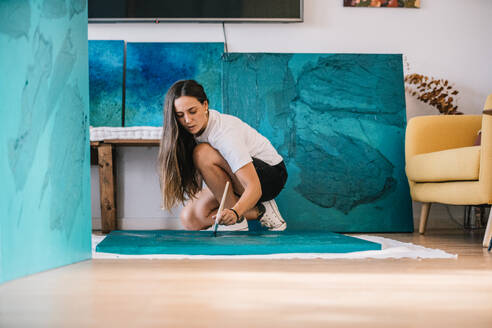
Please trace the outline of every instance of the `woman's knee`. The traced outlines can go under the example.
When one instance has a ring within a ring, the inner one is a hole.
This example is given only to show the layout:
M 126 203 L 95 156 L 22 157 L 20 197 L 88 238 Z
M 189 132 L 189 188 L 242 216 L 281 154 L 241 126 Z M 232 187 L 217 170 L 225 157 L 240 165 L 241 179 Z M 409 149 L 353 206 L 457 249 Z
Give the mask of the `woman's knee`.
M 211 165 L 216 164 L 217 156 L 218 153 L 217 150 L 207 143 L 202 143 L 195 146 L 195 147 L 193 151 L 193 160 L 196 168 L 197 167 L 198 168 Z
M 204 227 L 202 227 L 202 223 L 198 220 L 192 208 L 188 207 L 184 207 L 180 214 L 180 220 L 182 224 L 186 230 L 200 230 Z

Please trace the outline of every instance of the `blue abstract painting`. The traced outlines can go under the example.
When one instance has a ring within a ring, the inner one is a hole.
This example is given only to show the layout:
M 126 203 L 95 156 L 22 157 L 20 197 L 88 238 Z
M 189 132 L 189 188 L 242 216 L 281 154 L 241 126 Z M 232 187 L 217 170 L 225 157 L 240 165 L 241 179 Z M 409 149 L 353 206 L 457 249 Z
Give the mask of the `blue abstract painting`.
M 410 196 L 404 169 L 404 139 L 406 120 L 402 59 L 400 55 L 354 54 L 254 54 L 238 53 L 225 55 L 224 64 L 224 112 L 238 116 L 268 138 L 284 157 L 289 175 L 286 187 L 278 197 L 277 202 L 288 223 L 288 229 L 292 231 L 321 230 L 340 232 L 397 232 L 414 231 Z
M 3 76 L 0 80 L 0 116 L 3 123 L 0 136 L 0 282 L 59 266 L 91 258 L 90 162 L 89 157 L 89 93 L 87 27 L 87 3 L 83 0 L 16 0 L 0 1 L 0 70 Z
M 224 48 L 223 43 L 127 43 L 127 50 L 125 122 L 125 126 L 162 126 L 163 103 L 166 92 L 173 83 L 182 79 L 195 79 L 203 85 L 209 98 L 210 107 L 222 111 L 222 56 Z
M 122 127 L 122 123 L 123 98 L 123 76 L 124 54 L 124 41 L 89 40 L 89 52 L 90 106 L 90 125 L 95 127 L 100 126 Z
M 112 231 L 96 248 L 96 252 L 139 255 L 146 254 L 174 254 L 197 255 L 256 255 L 298 253 L 346 253 L 373 250 L 381 250 L 381 244 L 376 243 L 357 238 L 329 232 L 292 232 L 284 231 L 280 232 L 268 231 L 220 231 L 214 237 L 210 231 Z

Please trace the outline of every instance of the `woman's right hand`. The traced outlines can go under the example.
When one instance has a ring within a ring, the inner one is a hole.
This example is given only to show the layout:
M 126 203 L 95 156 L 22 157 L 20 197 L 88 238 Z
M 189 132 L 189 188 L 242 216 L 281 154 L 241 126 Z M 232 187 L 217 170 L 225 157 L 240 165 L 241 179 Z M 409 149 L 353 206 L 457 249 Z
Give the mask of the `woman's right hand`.
M 231 225 L 237 223 L 237 217 L 235 213 L 230 209 L 223 209 L 221 213 L 220 212 L 220 217 L 219 224 L 224 225 Z M 215 222 L 216 217 L 218 214 L 218 213 L 212 217 Z

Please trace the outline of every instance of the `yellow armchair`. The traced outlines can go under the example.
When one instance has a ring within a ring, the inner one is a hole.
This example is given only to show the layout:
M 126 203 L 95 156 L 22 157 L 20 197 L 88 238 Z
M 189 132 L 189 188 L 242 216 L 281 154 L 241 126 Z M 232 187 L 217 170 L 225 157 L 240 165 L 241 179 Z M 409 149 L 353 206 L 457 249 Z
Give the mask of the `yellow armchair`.
M 415 117 L 408 122 L 405 140 L 406 171 L 412 199 L 422 203 L 419 232 L 424 234 L 431 203 L 438 203 L 460 205 L 492 204 L 492 93 L 485 103 L 483 115 L 444 115 Z M 483 246 L 488 246 L 492 232 L 492 218 L 488 220 Z M 480 129 L 481 131 L 481 146 L 473 146 Z

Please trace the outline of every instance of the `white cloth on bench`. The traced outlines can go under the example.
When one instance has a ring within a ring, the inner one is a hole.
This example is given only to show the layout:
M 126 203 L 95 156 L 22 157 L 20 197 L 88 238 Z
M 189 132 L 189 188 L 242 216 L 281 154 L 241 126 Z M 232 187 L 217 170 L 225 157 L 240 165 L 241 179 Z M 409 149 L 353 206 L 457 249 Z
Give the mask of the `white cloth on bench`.
M 129 127 L 94 127 L 90 126 L 90 141 L 114 140 L 115 139 L 144 139 L 146 140 L 161 139 L 162 131 L 162 127 L 141 126 Z

